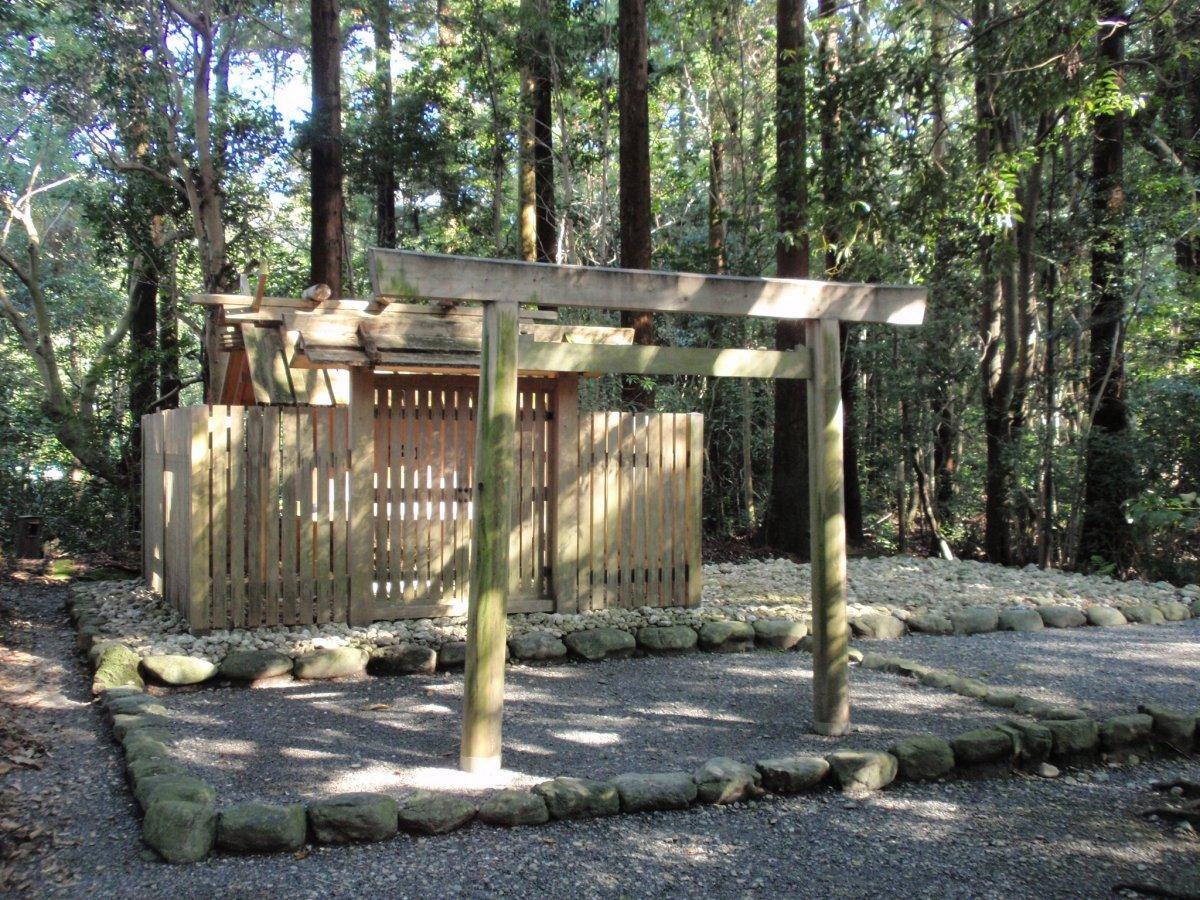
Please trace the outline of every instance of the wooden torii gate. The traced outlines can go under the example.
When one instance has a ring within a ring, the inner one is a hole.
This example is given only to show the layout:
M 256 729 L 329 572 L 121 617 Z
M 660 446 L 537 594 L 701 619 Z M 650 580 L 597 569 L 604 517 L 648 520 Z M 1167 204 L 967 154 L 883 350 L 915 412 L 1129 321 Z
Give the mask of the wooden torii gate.
M 501 764 L 507 595 L 518 368 L 543 371 L 807 378 L 814 681 L 814 727 L 822 735 L 843 735 L 849 730 L 847 574 L 844 510 L 840 321 L 918 326 L 923 320 L 927 292 L 922 287 L 878 285 L 596 268 L 469 258 L 377 249 L 370 252 L 371 277 L 377 299 L 428 299 L 449 302 L 472 301 L 484 303 L 476 441 L 476 476 L 460 768 L 470 772 L 496 771 Z M 585 345 L 540 343 L 518 333 L 518 307 L 523 304 L 610 310 L 803 320 L 806 344 L 791 351 Z M 370 410 L 370 399 L 354 395 L 370 388 L 368 369 L 366 379 L 351 377 L 351 435 L 356 432 L 354 409 Z M 361 432 L 371 427 L 368 419 L 356 427 Z

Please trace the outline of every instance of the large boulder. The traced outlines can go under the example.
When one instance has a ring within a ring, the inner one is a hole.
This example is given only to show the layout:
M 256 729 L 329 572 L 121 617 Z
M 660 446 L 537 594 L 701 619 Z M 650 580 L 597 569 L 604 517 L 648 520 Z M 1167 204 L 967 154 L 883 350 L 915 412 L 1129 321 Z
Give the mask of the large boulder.
M 648 652 L 665 654 L 685 652 L 694 649 L 698 641 L 697 633 L 693 628 L 683 625 L 671 626 L 648 626 L 640 628 L 637 633 L 636 638 L 639 646 Z
M 319 843 L 328 844 L 380 841 L 394 836 L 398 829 L 398 804 L 396 800 L 386 795 L 370 793 L 352 793 L 335 796 L 310 803 L 308 807 L 308 820 L 314 837 Z
M 597 661 L 607 658 L 625 658 L 635 651 L 637 644 L 636 639 L 632 633 L 624 630 L 610 627 L 604 627 L 577 631 L 564 636 L 563 641 L 573 656 L 584 660 Z
M 754 799 L 762 795 L 761 776 L 754 767 L 728 757 L 716 757 L 707 761 L 694 772 L 692 777 L 697 787 L 697 796 L 701 803 L 725 804 Z
M 242 802 L 222 811 L 219 816 L 216 839 L 218 846 L 230 851 L 242 853 L 292 851 L 301 849 L 305 845 L 307 830 L 306 808 L 301 804 L 282 805 L 253 802 Z
M 451 670 L 461 668 L 465 665 L 467 650 L 467 645 L 465 641 L 455 641 L 442 644 L 437 652 L 437 668 L 441 670 Z
M 707 621 L 700 629 L 698 642 L 701 649 L 712 652 L 726 653 L 745 652 L 755 648 L 755 632 L 752 625 L 745 621 Z
M 109 644 L 98 656 L 92 684 L 92 694 L 100 694 L 111 688 L 130 686 L 140 689 L 145 685 L 139 671 L 140 658 L 134 650 L 123 644 Z
M 1099 723 L 1100 746 L 1103 750 L 1112 751 L 1142 746 L 1148 742 L 1154 725 L 1153 716 L 1143 713 L 1114 716 Z
M 532 790 L 544 799 L 550 816 L 555 819 L 579 819 L 612 815 L 620 812 L 620 798 L 616 788 L 612 783 L 564 776 L 536 785 Z
M 999 613 L 995 608 L 986 606 L 971 606 L 951 613 L 950 618 L 953 628 L 953 633 L 957 635 L 969 635 L 996 631 L 999 621 Z
M 436 670 L 437 654 L 432 648 L 412 642 L 377 648 L 371 655 L 367 664 L 367 673 L 378 676 L 401 676 L 417 674 L 431 674 Z
M 786 619 L 760 619 L 752 623 L 757 645 L 762 648 L 776 650 L 789 650 L 797 646 L 802 639 L 808 634 L 808 626 L 804 623 Z
M 954 625 L 950 618 L 936 613 L 925 612 L 912 615 L 907 620 L 907 626 L 911 631 L 925 634 L 938 635 L 948 635 L 954 633 Z
M 612 781 L 617 790 L 623 812 L 630 813 L 649 811 L 685 809 L 696 800 L 698 793 L 697 785 L 688 773 L 678 772 L 660 773 L 633 773 L 618 775 Z
M 1128 620 L 1120 610 L 1112 607 L 1101 605 L 1094 605 L 1087 608 L 1084 612 L 1089 624 L 1100 627 L 1113 627 L 1127 624 Z
M 1180 752 L 1187 752 L 1193 745 L 1197 724 L 1196 716 L 1155 704 L 1143 704 L 1138 707 L 1139 712 L 1151 715 L 1153 733 L 1161 740 Z
M 1053 737 L 1049 728 L 1039 723 L 1015 718 L 1006 721 L 1000 728 L 1011 736 L 1017 759 L 1025 764 L 1039 763 L 1047 759 L 1052 751 Z
M 170 757 L 170 750 L 164 741 L 145 733 L 135 731 L 127 735 L 121 742 L 127 764 L 139 760 L 153 758 L 165 759 Z
M 545 800 L 541 795 L 533 792 L 509 789 L 497 792 L 486 799 L 479 807 L 478 818 L 486 824 L 507 827 L 538 825 L 547 822 L 550 816 Z
M 829 761 L 821 757 L 803 756 L 791 756 L 765 759 L 756 762 L 756 768 L 762 777 L 762 786 L 773 793 L 785 795 L 795 794 L 814 788 L 824 780 L 830 769 Z
M 859 794 L 879 790 L 894 781 L 898 772 L 898 760 L 892 754 L 877 751 L 855 750 L 841 750 L 830 754 L 827 758 L 836 781 L 844 793 Z
M 1040 606 L 1038 611 L 1045 625 L 1051 628 L 1062 628 L 1079 627 L 1086 624 L 1087 618 L 1083 611 L 1075 607 L 1062 605 Z
M 1043 630 L 1045 626 L 1042 617 L 1036 609 L 1020 607 L 1013 607 L 1001 611 L 998 618 L 999 630 L 1018 632 L 1034 632 Z
M 1003 762 L 1013 758 L 1015 751 L 1012 736 L 999 728 L 982 728 L 973 730 L 953 738 L 950 742 L 956 762 L 960 765 L 968 765 Z
M 141 662 L 142 668 L 152 682 L 172 686 L 182 686 L 198 684 L 211 679 L 217 672 L 217 666 L 207 659 L 176 654 L 146 656 Z
M 855 635 L 869 639 L 897 639 L 903 637 L 907 630 L 904 622 L 892 615 L 881 613 L 869 613 L 850 619 L 849 623 Z
M 293 673 L 296 678 L 307 680 L 321 680 L 362 676 L 365 672 L 368 656 L 367 652 L 357 647 L 340 647 L 336 648 L 317 650 L 294 661 Z
M 217 814 L 212 804 L 173 800 L 163 800 L 153 804 L 147 809 L 142 826 L 143 841 L 170 863 L 187 863 L 199 861 L 207 857 L 211 850 L 216 836 Z
M 1158 604 L 1158 608 L 1162 612 L 1164 619 L 1168 622 L 1177 622 L 1186 620 L 1192 617 L 1189 607 L 1185 604 L 1177 601 L 1165 601 Z
M 510 637 L 507 642 L 509 653 L 514 660 L 525 662 L 550 662 L 563 659 L 567 654 L 567 648 L 563 641 L 551 633 L 543 631 L 532 631 Z
M 288 655 L 273 650 L 259 649 L 260 650 L 235 651 L 226 655 L 220 664 L 219 673 L 221 677 L 238 682 L 253 683 L 290 675 L 293 669 L 293 661 Z
M 1166 620 L 1161 610 L 1151 604 L 1130 604 L 1120 607 L 1122 613 L 1128 621 L 1136 624 L 1159 625 L 1164 624 Z
M 164 774 L 144 777 L 138 780 L 134 789 L 135 799 L 144 810 L 160 801 L 182 801 L 205 804 L 215 804 L 216 794 L 212 787 L 202 780 L 190 775 Z
M 416 791 L 399 804 L 398 821 L 400 829 L 412 834 L 431 835 L 447 834 L 468 824 L 475 816 L 476 806 L 458 797 L 426 791 Z
M 895 743 L 888 751 L 897 759 L 899 775 L 907 780 L 917 781 L 934 779 L 944 776 L 954 768 L 955 756 L 949 743 L 933 735 L 921 735 Z
M 1044 724 L 1051 732 L 1053 742 L 1052 749 L 1053 755 L 1069 757 L 1094 752 L 1099 740 L 1099 725 L 1090 718 L 1078 719 L 1045 720 Z

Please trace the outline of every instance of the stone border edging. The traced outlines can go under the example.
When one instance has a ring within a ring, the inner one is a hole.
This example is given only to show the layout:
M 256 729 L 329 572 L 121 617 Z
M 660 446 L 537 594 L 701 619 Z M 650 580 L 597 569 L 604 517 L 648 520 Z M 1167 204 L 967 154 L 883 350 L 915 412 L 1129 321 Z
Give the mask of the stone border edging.
M 478 805 L 462 799 L 419 790 L 400 800 L 379 793 L 342 794 L 305 803 L 279 804 L 244 801 L 218 810 L 216 792 L 171 757 L 172 720 L 162 701 L 144 692 L 143 671 L 155 672 L 128 646 L 86 634 L 86 604 L 68 603 L 79 632 L 78 643 L 95 668 L 93 687 L 110 718 L 113 734 L 124 750 L 127 778 L 143 814 L 142 837 L 164 860 L 183 863 L 203 860 L 216 848 L 236 853 L 293 852 L 309 843 L 338 844 L 386 840 L 402 832 L 418 836 L 446 834 L 478 821 L 497 827 L 531 826 L 557 820 L 687 808 L 697 803 L 724 804 L 750 801 L 769 793 L 785 796 L 832 786 L 857 797 L 883 788 L 897 780 L 921 781 L 945 778 L 960 770 L 986 775 L 1048 765 L 1049 759 L 1082 764 L 1160 745 L 1184 753 L 1196 745 L 1196 716 L 1153 705 L 1141 705 L 1138 713 L 1096 721 L 1071 707 L 1058 707 L 898 657 L 852 651 L 863 667 L 912 678 L 1019 714 L 1004 725 L 975 729 L 948 740 L 927 733 L 898 741 L 886 751 L 841 749 L 828 754 L 778 757 L 749 764 L 724 757 L 713 758 L 692 772 L 625 773 L 603 781 L 560 776 L 527 790 L 498 790 Z M 636 648 L 657 653 L 687 652 L 698 646 L 711 652 L 741 652 L 761 645 L 777 649 L 803 649 L 804 640 L 792 620 L 758 620 L 783 624 L 763 628 L 756 623 L 710 622 L 699 630 L 683 625 L 645 627 L 635 638 Z M 332 656 L 293 662 L 321 678 L 368 672 L 371 657 L 359 648 L 335 648 Z M 566 657 L 543 640 L 530 642 L 531 661 L 561 660 Z M 612 638 L 619 645 L 597 657 L 634 652 L 627 638 Z M 421 648 L 420 671 L 433 671 L 427 648 Z M 390 671 L 406 668 L 400 659 Z M 594 658 L 577 648 L 579 658 Z

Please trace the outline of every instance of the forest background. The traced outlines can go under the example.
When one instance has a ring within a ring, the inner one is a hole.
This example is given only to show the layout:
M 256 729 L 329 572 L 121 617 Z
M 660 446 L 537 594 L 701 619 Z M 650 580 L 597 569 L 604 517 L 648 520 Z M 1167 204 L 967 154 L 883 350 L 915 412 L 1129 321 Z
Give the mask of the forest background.
M 14 0 L 0 9 L 0 541 L 10 542 L 16 515 L 39 514 L 63 550 L 127 556 L 138 541 L 139 418 L 146 411 L 203 402 L 203 309 L 186 302 L 193 291 L 237 291 L 267 266 L 270 294 L 293 295 L 320 281 L 346 297 L 366 294 L 365 249 L 374 246 L 591 265 L 926 284 L 930 295 L 924 328 L 844 327 L 848 536 L 858 551 L 934 553 L 1188 582 L 1200 575 L 1200 10 L 1176 0 L 849 0 L 396 0 L 281 2 L 254 0 Z M 808 551 L 802 390 L 791 384 L 690 377 L 588 381 L 586 407 L 704 411 L 706 418 L 705 532 L 711 555 Z M 694 346 L 792 347 L 794 326 L 696 316 L 629 319 L 639 342 Z

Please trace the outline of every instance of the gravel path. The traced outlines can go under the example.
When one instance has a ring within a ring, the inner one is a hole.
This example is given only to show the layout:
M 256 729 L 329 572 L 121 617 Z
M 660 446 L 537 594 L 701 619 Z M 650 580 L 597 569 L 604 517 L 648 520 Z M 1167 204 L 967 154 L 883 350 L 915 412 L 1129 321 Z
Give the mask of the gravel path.
M 1181 623 L 1155 626 L 1089 627 L 1044 630 L 1032 633 L 997 632 L 960 638 L 910 635 L 899 641 L 862 641 L 858 646 L 893 654 L 984 680 L 989 684 L 1009 686 L 1037 699 L 1092 709 L 1100 716 L 1134 712 L 1140 702 L 1156 702 L 1186 710 L 1200 710 L 1200 618 Z
M 216 786 L 219 796 L 306 798 L 339 791 L 366 790 L 400 793 L 415 786 L 467 795 L 503 785 L 528 786 L 560 774 L 606 777 L 629 771 L 690 770 L 715 755 L 752 760 L 800 752 L 822 754 L 843 745 L 882 748 L 922 730 L 949 736 L 1004 718 L 998 711 L 953 694 L 927 690 L 897 677 L 858 669 L 852 672 L 855 730 L 842 741 L 810 734 L 812 660 L 807 654 L 759 652 L 741 655 L 698 654 L 547 667 L 509 667 L 507 674 L 505 724 L 505 771 L 498 777 L 467 776 L 456 769 L 461 710 L 462 674 L 291 685 L 279 688 L 208 690 L 170 696 L 167 707 L 189 723 L 182 746 L 188 765 Z
M 830 792 L 792 799 L 772 799 L 742 808 L 705 808 L 511 831 L 475 827 L 441 839 L 400 839 L 378 846 L 315 848 L 304 857 L 216 858 L 198 865 L 173 867 L 146 860 L 117 754 L 90 699 L 62 607 L 62 589 L 0 587 L 16 610 L 17 627 L 0 634 L 0 711 L 8 723 L 29 727 L 47 747 L 40 769 L 17 768 L 0 777 L 0 827 L 41 828 L 31 847 L 5 870 L 0 894 L 22 897 L 255 897 L 280 893 L 299 898 L 341 898 L 382 892 L 392 897 L 527 897 L 533 895 L 596 897 L 761 896 L 1063 897 L 1107 894 L 1117 882 L 1151 882 L 1194 894 L 1200 890 L 1195 842 L 1136 815 L 1156 800 L 1147 788 L 1152 780 L 1170 777 L 1200 778 L 1200 762 L 1171 761 L 1099 772 L 1106 780 L 1013 778 L 901 787 L 853 804 Z M 12 850 L 6 834 L 0 834 L 0 851 Z

